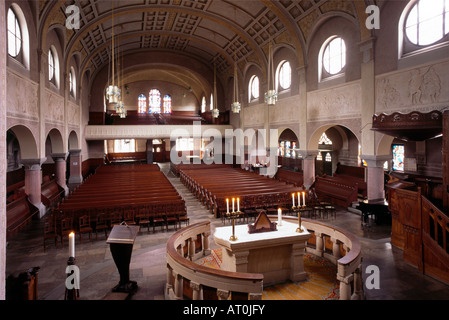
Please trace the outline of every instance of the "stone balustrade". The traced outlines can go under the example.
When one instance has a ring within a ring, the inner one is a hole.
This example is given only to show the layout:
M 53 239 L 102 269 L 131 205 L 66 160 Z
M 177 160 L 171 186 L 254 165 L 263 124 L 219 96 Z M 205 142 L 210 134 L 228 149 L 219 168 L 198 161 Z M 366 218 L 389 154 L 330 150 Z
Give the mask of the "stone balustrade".
M 205 221 L 183 228 L 174 234 L 167 243 L 167 279 L 165 293 L 166 299 L 175 300 L 187 299 L 198 300 L 220 299 L 227 300 L 261 300 L 263 290 L 263 274 L 230 272 L 199 265 L 194 260 L 210 254 L 209 240 L 210 232 L 210 221 Z M 306 251 L 324 258 L 337 265 L 337 279 L 340 283 L 340 300 L 359 299 L 364 298 L 361 274 L 362 260 L 360 243 L 354 235 L 342 229 L 312 220 L 302 219 L 303 226 L 314 235 L 306 247 Z M 285 216 L 284 219 L 293 222 L 297 222 L 297 218 Z M 273 221 L 277 221 L 277 216 L 269 216 Z

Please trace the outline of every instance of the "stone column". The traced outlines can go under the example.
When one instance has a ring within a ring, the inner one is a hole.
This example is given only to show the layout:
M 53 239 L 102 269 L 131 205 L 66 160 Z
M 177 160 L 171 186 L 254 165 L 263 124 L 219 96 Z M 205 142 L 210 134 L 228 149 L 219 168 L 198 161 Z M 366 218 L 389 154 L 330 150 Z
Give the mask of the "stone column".
M 203 294 L 202 285 L 198 283 L 192 281 L 190 282 L 190 286 L 192 289 L 192 300 L 203 300 Z
M 68 195 L 69 191 L 69 190 L 66 183 L 66 162 L 68 155 L 68 153 L 62 153 L 60 154 L 53 154 L 51 155 L 55 163 L 56 169 L 56 178 L 58 185 L 62 187 L 65 191 L 65 195 Z
M 346 277 L 341 277 L 337 275 L 337 280 L 341 281 L 340 282 L 340 300 L 350 300 L 351 298 L 351 283 L 353 280 L 353 276 L 352 274 Z
M 74 150 L 69 150 L 70 172 L 69 182 L 68 180 L 69 185 L 76 185 L 81 184 L 83 180 L 82 173 L 82 160 L 81 151 L 80 149 L 76 149 Z
M 28 196 L 29 202 L 39 209 L 40 213 L 40 218 L 44 216 L 46 212 L 46 208 L 43 204 L 41 200 L 41 196 L 42 174 L 41 165 L 45 162 L 46 158 L 40 159 L 22 159 L 21 162 L 25 168 L 25 192 Z
M 182 275 L 175 273 L 174 274 L 174 290 L 175 298 L 178 300 L 182 300 L 183 296 L 183 279 Z
M 383 202 L 385 198 L 384 181 L 384 171 L 383 166 L 386 160 L 391 160 L 391 155 L 381 155 L 383 156 L 375 155 L 361 155 L 361 158 L 366 161 L 367 165 L 367 199 L 369 203 Z
M 318 153 L 318 150 L 299 150 L 299 154 L 302 156 L 303 162 L 303 170 L 304 188 L 309 189 L 314 182 L 315 180 L 315 160 Z
M 210 254 L 211 252 L 209 240 L 210 232 L 206 232 L 202 234 L 202 239 L 203 251 L 203 255 L 205 256 Z
M 323 256 L 324 250 L 324 243 L 322 234 L 318 232 L 315 232 L 316 240 L 316 255 L 319 256 Z
M 148 164 L 152 164 L 153 162 L 153 144 L 152 139 L 148 139 L 146 145 L 147 163 Z

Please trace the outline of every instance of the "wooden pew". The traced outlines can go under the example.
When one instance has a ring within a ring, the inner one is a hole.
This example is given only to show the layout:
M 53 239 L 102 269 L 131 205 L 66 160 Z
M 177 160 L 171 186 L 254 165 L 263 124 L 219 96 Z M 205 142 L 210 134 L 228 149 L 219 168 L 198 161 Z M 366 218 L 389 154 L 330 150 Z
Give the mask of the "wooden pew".
M 317 177 L 312 187 L 321 201 L 331 202 L 331 203 L 345 207 L 349 207 L 352 203 L 357 201 L 358 197 L 358 187 L 357 183 L 339 181 L 331 178 Z
M 280 181 L 283 181 L 296 186 L 299 187 L 303 186 L 303 173 L 301 172 L 297 172 L 281 168 L 279 168 L 276 173 L 275 177 L 274 178 Z
M 60 186 L 56 183 L 56 180 L 50 180 L 42 185 L 41 188 L 41 200 L 42 202 L 47 208 L 52 207 L 56 205 L 64 198 L 65 194 L 65 190 Z
M 333 176 L 341 181 L 348 180 L 358 184 L 358 191 L 365 199 L 367 196 L 367 184 L 365 180 L 365 167 L 358 167 L 342 165 L 338 165 L 336 171 Z
M 7 239 L 9 239 L 31 222 L 31 220 L 35 214 L 36 214 L 40 211 L 35 206 L 30 203 L 25 195 L 17 200 L 7 205 L 6 216 L 7 214 Z

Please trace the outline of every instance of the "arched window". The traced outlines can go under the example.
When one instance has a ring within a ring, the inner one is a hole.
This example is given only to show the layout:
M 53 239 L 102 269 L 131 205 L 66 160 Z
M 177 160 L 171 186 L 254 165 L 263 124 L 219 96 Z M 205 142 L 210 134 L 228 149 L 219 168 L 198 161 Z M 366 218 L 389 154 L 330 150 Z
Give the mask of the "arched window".
M 206 99 L 204 95 L 202 99 L 201 111 L 202 113 L 206 112 Z
M 214 98 L 213 93 L 211 93 L 210 100 L 210 110 L 213 110 L 214 108 Z
M 319 151 L 316 159 L 316 160 L 321 161 L 323 160 L 322 157 L 321 151 L 320 153 Z
M 320 78 L 321 80 L 327 77 L 332 76 L 338 74 L 342 72 L 346 64 L 346 48 L 345 41 L 341 37 L 333 36 L 328 39 L 323 45 L 322 49 L 320 52 L 319 66 Z
M 144 94 L 140 94 L 138 97 L 138 113 L 146 113 L 147 111 L 147 100 L 145 95 Z
M 149 112 L 152 113 L 160 113 L 161 111 L 161 94 L 159 90 L 157 89 L 151 89 L 149 93 Z
M 75 98 L 76 98 L 76 79 L 75 72 L 73 67 L 70 68 L 69 77 L 69 91 L 71 95 Z
M 291 84 L 291 67 L 289 62 L 284 60 L 278 66 L 276 74 L 276 80 L 278 91 L 284 90 L 290 88 Z
M 318 144 L 323 145 L 321 144 L 328 145 L 332 145 L 332 141 L 329 139 L 325 133 L 324 131 L 320 138 Z
M 167 95 L 164 96 L 163 101 L 163 112 L 166 113 L 171 113 L 171 105 L 172 101 L 171 96 L 167 94 Z
M 419 46 L 426 46 L 434 43 L 440 40 L 449 33 L 449 0 L 417 0 L 411 8 L 407 15 L 405 22 L 404 31 L 407 39 L 413 44 Z
M 8 54 L 13 57 L 17 57 L 19 55 L 22 44 L 22 34 L 18 19 L 14 11 L 9 7 L 7 16 L 8 34 Z
M 327 152 L 325 157 L 325 161 L 327 162 L 331 162 L 332 160 L 331 156 L 329 152 Z
M 49 79 L 51 82 L 54 78 L 55 72 L 55 65 L 54 56 L 52 50 L 50 48 L 48 55 L 48 59 L 49 75 Z
M 259 98 L 259 79 L 257 76 L 253 75 L 250 80 L 249 83 L 249 90 L 248 88 L 249 96 L 249 102 Z

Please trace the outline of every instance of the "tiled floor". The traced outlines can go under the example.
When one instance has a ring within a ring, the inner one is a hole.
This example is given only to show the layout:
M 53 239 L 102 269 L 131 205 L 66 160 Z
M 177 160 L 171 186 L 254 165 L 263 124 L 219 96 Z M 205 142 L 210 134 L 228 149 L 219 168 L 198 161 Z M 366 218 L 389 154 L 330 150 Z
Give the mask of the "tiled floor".
M 339 209 L 336 220 L 324 220 L 350 231 L 362 241 L 363 264 L 364 270 L 363 276 L 364 282 L 370 274 L 364 272 L 367 266 L 376 265 L 380 271 L 380 288 L 370 290 L 365 287 L 365 297 L 370 300 L 425 299 L 449 299 L 449 286 L 422 274 L 415 268 L 403 262 L 401 250 L 391 246 L 389 237 L 390 227 L 373 225 L 370 229 L 362 230 L 359 215 Z M 15 274 L 39 265 L 39 299 L 50 300 L 64 300 L 67 258 L 69 257 L 67 240 L 64 247 L 55 248 L 50 242 L 44 253 L 42 239 L 42 223 L 36 220 L 32 225 L 9 242 L 7 248 L 6 275 Z M 167 239 L 173 234 L 174 230 L 165 231 L 158 227 L 155 233 L 142 230 L 137 236 L 133 250 L 130 268 L 130 278 L 138 283 L 139 288 L 132 298 L 134 300 L 163 300 L 166 275 L 165 248 Z M 104 235 L 99 233 L 98 240 L 89 241 L 88 236 L 84 235 L 82 242 L 77 238 L 76 245 L 76 263 L 80 270 L 80 300 L 99 300 L 110 294 L 111 290 L 118 282 L 119 276 Z M 167 175 L 186 201 L 191 224 L 202 220 L 211 220 L 212 234 L 215 227 L 223 225 L 221 220 L 213 218 L 208 212 L 172 174 Z M 168 165 L 162 165 L 161 169 L 167 173 Z M 211 249 L 216 247 L 211 238 Z

